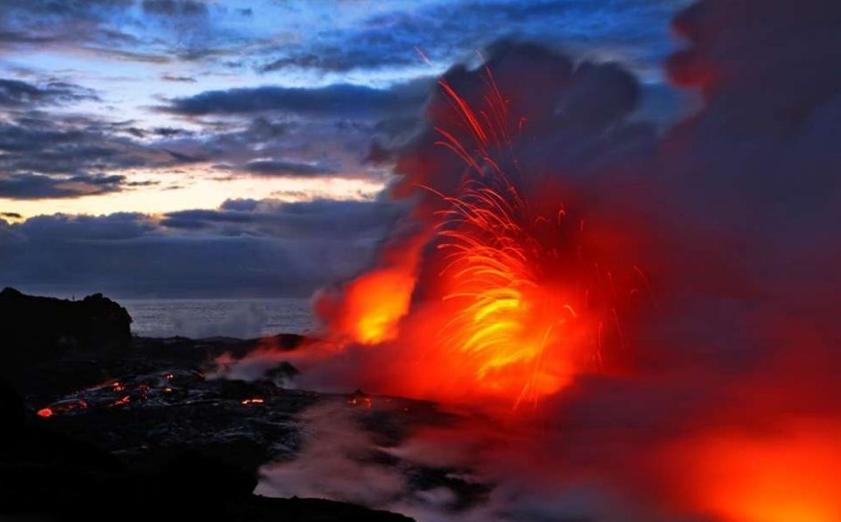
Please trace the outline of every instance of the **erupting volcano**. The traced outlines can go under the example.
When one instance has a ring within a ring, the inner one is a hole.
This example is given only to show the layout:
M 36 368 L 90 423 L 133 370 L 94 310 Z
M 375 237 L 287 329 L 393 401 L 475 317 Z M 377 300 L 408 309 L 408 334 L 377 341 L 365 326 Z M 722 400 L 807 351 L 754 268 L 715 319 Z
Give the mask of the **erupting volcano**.
M 392 522 L 841 522 L 841 321 L 841 147 L 841 3 L 836 0 L 539 0 L 371 2 L 273 2 L 179 1 L 51 2 L 4 8 L 0 31 L 15 51 L 42 46 L 46 62 L 4 54 L 0 87 L 0 267 L 9 288 L 0 292 L 0 520 L 9 514 L 47 520 L 193 520 L 358 520 Z M 26 295 L 54 284 L 64 295 L 92 291 L 126 295 L 125 307 L 98 293 L 79 300 Z M 133 59 L 143 59 L 135 80 L 160 76 L 167 84 L 108 95 L 109 88 L 133 88 Z M 75 69 L 51 71 L 83 27 L 92 37 L 69 47 Z M 170 29 L 201 28 L 177 47 L 164 45 Z M 255 74 L 230 75 L 233 67 L 254 67 L 264 85 L 249 85 Z M 98 70 L 105 59 L 120 59 L 119 75 Z M 48 29 L 66 16 L 76 20 L 56 33 Z M 133 119 L 113 120 L 115 106 Z
M 638 291 L 637 287 L 622 288 L 608 267 L 599 266 L 598 244 L 578 209 L 568 208 L 561 187 L 520 167 L 515 151 L 530 123 L 496 82 L 490 64 L 473 73 L 481 78 L 481 89 L 468 101 L 446 78 L 440 80 L 428 114 L 434 125 L 434 148 L 453 156 L 458 162 L 422 180 L 407 175 L 395 192 L 401 197 L 411 196 L 417 200 L 408 233 L 404 227 L 385 245 L 380 263 L 336 292 L 324 294 L 319 306 L 327 326 L 327 335 L 340 344 L 379 346 L 384 352 L 395 351 L 388 344 L 400 346 L 383 369 L 398 371 L 382 382 L 377 391 L 457 401 L 493 397 L 518 405 L 524 401 L 532 403 L 567 386 L 577 373 L 603 369 L 605 347 L 622 339 L 618 309 L 625 297 Z M 638 268 L 634 284 L 643 281 Z

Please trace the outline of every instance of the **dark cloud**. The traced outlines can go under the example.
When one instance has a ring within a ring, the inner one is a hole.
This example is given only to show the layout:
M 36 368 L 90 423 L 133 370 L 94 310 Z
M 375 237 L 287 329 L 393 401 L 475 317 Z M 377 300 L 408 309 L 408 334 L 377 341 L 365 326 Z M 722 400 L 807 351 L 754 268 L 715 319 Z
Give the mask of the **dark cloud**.
M 152 129 L 152 133 L 163 138 L 171 138 L 179 136 L 188 135 L 192 133 L 188 130 L 171 127 L 157 127 Z
M 300 239 L 311 238 L 319 240 L 338 239 L 356 239 L 377 240 L 401 213 L 401 206 L 382 202 L 331 200 L 318 200 L 293 203 L 270 200 L 241 200 L 227 200 L 218 210 L 193 210 L 168 213 L 161 222 L 162 226 L 175 229 L 212 230 L 225 236 L 236 235 L 279 237 L 290 239 Z
M 207 6 L 204 2 L 193 0 L 143 0 L 142 5 L 144 12 L 152 14 L 166 16 L 197 16 L 206 15 L 208 11 Z
M 405 49 L 403 53 L 393 57 L 386 57 L 372 50 L 364 53 L 351 53 L 339 46 L 334 47 L 319 47 L 316 52 L 305 52 L 277 59 L 259 67 L 260 71 L 265 73 L 284 70 L 290 68 L 313 69 L 337 73 L 344 73 L 357 69 L 375 69 L 388 67 L 414 65 L 419 60 Z
M 193 0 L 93 0 L 89 2 L 71 1 L 35 0 L 31 2 L 10 2 L 2 7 L 0 14 L 0 43 L 11 49 L 51 47 L 61 49 L 73 49 L 86 53 L 93 53 L 115 59 L 147 63 L 166 63 L 177 59 L 189 61 L 225 55 L 237 45 L 227 42 L 227 49 L 216 48 L 218 42 L 206 2 Z M 134 8 L 140 5 L 139 14 Z
M 255 199 L 230 199 L 223 202 L 220 206 L 220 210 L 239 211 L 254 211 L 260 205 L 260 201 Z
M 199 210 L 170 213 L 158 219 L 140 214 L 114 214 L 96 217 L 59 215 L 34 217 L 18 224 L 0 225 L 0 271 L 2 284 L 26 288 L 79 293 L 102 290 L 121 295 L 174 296 L 271 296 L 297 294 L 306 295 L 325 281 L 349 276 L 366 263 L 383 232 L 399 215 L 400 207 L 387 203 L 325 200 L 297 203 L 286 203 L 269 200 L 229 200 L 216 210 Z
M 119 191 L 125 184 L 125 177 L 117 174 L 88 174 L 92 172 L 111 172 L 136 167 L 159 168 L 194 161 L 190 156 L 147 145 L 121 136 L 122 133 L 135 134 L 131 127 L 82 116 L 61 116 L 29 111 L 0 123 L 0 186 L 5 197 L 26 198 L 70 197 Z
M 117 59 L 153 63 L 173 61 L 200 61 L 224 67 L 251 67 L 265 73 L 293 68 L 317 74 L 342 74 L 351 71 L 373 71 L 415 68 L 422 64 L 414 48 L 420 47 L 439 63 L 461 59 L 497 39 L 509 35 L 553 41 L 567 41 L 573 47 L 600 53 L 614 53 L 641 68 L 651 69 L 668 51 L 668 35 L 661 21 L 688 0 L 645 2 L 637 0 L 614 0 L 597 8 L 581 0 L 524 3 L 512 0 L 481 2 L 466 0 L 447 3 L 421 2 L 409 12 L 387 7 L 366 13 L 362 4 L 345 6 L 360 23 L 324 31 L 307 31 L 304 37 L 277 40 L 276 35 L 258 30 L 258 35 L 241 28 L 231 29 L 255 13 L 253 8 L 227 8 L 224 4 L 194 0 L 97 0 L 89 2 L 39 0 L 30 2 L 8 2 L 0 16 L 0 42 L 11 48 L 54 47 L 91 52 Z M 287 17 L 294 21 L 288 26 L 278 24 L 282 32 L 300 31 L 298 24 L 313 23 L 301 14 L 331 9 L 325 5 L 314 5 L 303 11 L 281 2 L 261 7 L 268 16 Z
M 0 106 L 11 107 L 27 107 L 39 105 L 70 103 L 86 100 L 99 100 L 92 90 L 64 82 L 49 82 L 42 86 L 37 86 L 20 80 L 0 79 Z
M 69 177 L 32 174 L 13 174 L 6 176 L 0 176 L 0 197 L 15 199 L 32 199 L 65 198 L 104 194 L 122 190 L 126 177 L 118 175 L 78 175 Z
M 273 176 L 309 176 L 335 173 L 335 170 L 325 165 L 295 162 L 283 160 L 267 159 L 250 160 L 245 166 L 245 171 L 252 173 Z
M 297 88 L 275 87 L 240 88 L 223 91 L 207 91 L 187 98 L 176 98 L 161 110 L 188 116 L 197 116 L 215 114 L 241 114 L 274 111 L 313 117 L 357 117 L 368 118 L 387 113 L 399 113 L 417 110 L 426 97 L 429 81 L 425 79 L 396 85 L 386 90 L 347 84 L 339 84 L 316 88 Z
M 169 74 L 166 74 L 161 77 L 162 80 L 171 82 L 194 83 L 196 82 L 195 78 L 188 76 L 173 75 Z
M 4 0 L 0 3 L 5 17 L 24 16 L 47 18 L 52 18 L 60 20 L 71 19 L 81 19 L 100 20 L 113 9 L 120 9 L 131 7 L 136 0 L 99 0 L 77 1 L 33 0 L 25 2 L 20 2 L 13 0 Z
M 88 2 L 72 1 L 35 0 L 24 2 L 5 0 L 0 5 L 0 41 L 7 45 L 40 45 L 65 43 L 76 46 L 82 43 L 97 43 L 106 48 L 111 45 L 123 44 L 137 41 L 132 37 L 108 25 L 111 16 L 123 12 L 134 4 L 134 0 L 92 0 Z
M 185 139 L 173 139 L 171 150 L 216 160 L 221 168 L 234 172 L 279 176 L 348 175 L 358 176 L 377 169 L 364 163 L 365 152 L 373 138 L 389 147 L 397 147 L 413 135 L 429 90 L 430 80 L 425 78 L 383 89 L 346 85 L 334 85 L 313 89 L 273 87 L 204 92 L 191 97 L 172 100 L 163 110 L 190 117 L 201 116 L 207 132 Z
M 645 2 L 634 0 L 615 0 L 598 6 L 578 0 L 524 2 L 505 0 L 482 2 L 469 0 L 459 2 L 419 4 L 412 11 L 390 11 L 373 13 L 358 26 L 339 34 L 337 38 L 326 37 L 305 45 L 286 45 L 269 53 L 278 56 L 258 66 L 260 71 L 269 72 L 292 68 L 333 73 L 344 73 L 354 70 L 375 70 L 416 66 L 421 62 L 415 50 L 416 46 L 436 61 L 452 61 L 467 58 L 476 51 L 503 37 L 541 40 L 545 42 L 562 42 L 577 50 L 600 50 L 622 54 L 633 66 L 650 67 L 668 53 L 666 29 L 662 23 L 676 8 L 687 4 L 688 0 Z
M 75 216 L 59 214 L 48 216 L 40 216 L 32 217 L 14 228 L 25 240 L 40 244 L 56 241 L 116 241 L 136 239 L 154 231 L 156 226 L 152 219 L 141 214 L 133 213 L 117 213 L 106 216 L 89 216 L 81 215 Z
M 286 114 L 268 114 L 256 116 L 245 114 L 229 116 L 223 119 L 207 119 L 199 122 L 205 129 L 194 132 L 173 132 L 163 138 L 157 145 L 172 153 L 182 154 L 189 158 L 198 158 L 215 163 L 214 168 L 232 175 L 295 176 L 363 176 L 381 177 L 386 167 L 363 164 L 363 155 L 373 135 L 384 135 L 383 141 L 394 142 L 392 138 L 386 139 L 384 130 L 370 118 L 390 118 L 384 114 L 348 119 L 341 117 L 293 118 Z M 417 121 L 417 117 L 406 117 L 412 121 Z

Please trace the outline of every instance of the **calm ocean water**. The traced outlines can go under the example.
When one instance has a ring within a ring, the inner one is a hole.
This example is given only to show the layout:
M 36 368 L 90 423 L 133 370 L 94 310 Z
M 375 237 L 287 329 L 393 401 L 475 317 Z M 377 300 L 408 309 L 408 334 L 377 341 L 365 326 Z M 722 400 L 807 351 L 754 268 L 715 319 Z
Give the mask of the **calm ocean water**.
M 247 338 L 284 333 L 303 333 L 313 328 L 313 319 L 309 299 L 293 298 L 277 298 L 273 299 L 120 299 L 119 303 L 126 307 L 133 319 L 132 328 L 133 333 L 140 336 L 154 337 L 183 336 L 195 338 L 225 336 Z

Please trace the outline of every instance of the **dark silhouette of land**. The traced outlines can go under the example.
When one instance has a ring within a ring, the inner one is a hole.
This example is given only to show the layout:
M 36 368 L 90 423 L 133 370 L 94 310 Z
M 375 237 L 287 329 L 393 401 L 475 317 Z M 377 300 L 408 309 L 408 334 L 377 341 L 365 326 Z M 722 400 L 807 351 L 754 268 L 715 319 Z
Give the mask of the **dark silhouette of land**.
M 98 294 L 78 301 L 27 296 L 8 288 L 0 293 L 0 345 L 3 351 L 0 384 L 0 518 L 54 521 L 172 520 L 281 521 L 409 521 L 404 516 L 321 499 L 279 499 L 254 496 L 258 466 L 278 457 L 273 441 L 286 440 L 294 452 L 297 434 L 289 421 L 293 415 L 319 399 L 316 394 L 283 389 L 280 382 L 295 371 L 288 363 L 272 373 L 273 380 L 256 383 L 205 379 L 201 364 L 225 352 L 241 355 L 257 347 L 259 340 L 140 339 L 131 337 L 129 313 L 116 303 Z M 302 338 L 286 335 L 273 340 L 280 346 L 293 350 Z

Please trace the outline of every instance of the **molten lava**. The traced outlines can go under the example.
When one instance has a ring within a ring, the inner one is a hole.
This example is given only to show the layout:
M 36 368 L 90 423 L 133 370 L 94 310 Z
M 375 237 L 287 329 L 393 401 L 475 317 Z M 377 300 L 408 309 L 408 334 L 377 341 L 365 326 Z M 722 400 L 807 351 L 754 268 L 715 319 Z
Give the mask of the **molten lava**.
M 461 353 L 466 364 L 472 368 L 475 379 L 489 391 L 508 392 L 519 389 L 518 401 L 525 399 L 533 401 L 566 385 L 580 362 L 583 347 L 596 348 L 590 354 L 596 356 L 598 348 L 581 336 L 581 326 L 585 321 L 576 310 L 587 305 L 554 273 L 561 264 L 558 240 L 569 239 L 570 224 L 564 211 L 560 210 L 552 221 L 533 215 L 513 185 L 507 184 L 500 192 L 482 182 L 470 184 L 459 199 L 447 197 L 453 208 L 443 212 L 440 249 L 445 253 L 446 265 L 441 275 L 445 291 L 443 300 L 454 305 L 452 318 L 444 327 L 441 342 L 453 352 Z M 549 234 L 538 234 L 544 226 Z
M 113 402 L 110 406 L 111 407 L 121 407 L 130 404 L 131 400 L 130 396 L 126 395 Z
M 841 467 L 841 447 L 838 443 L 841 433 L 841 427 L 809 423 L 794 428 L 793 432 L 765 433 L 750 436 L 729 434 L 703 441 L 695 448 L 691 448 L 690 474 L 694 474 L 694 505 L 726 522 L 832 522 L 841 520 L 841 498 L 837 482 L 838 471 Z
M 348 290 L 347 299 L 353 306 L 349 308 L 346 323 L 350 337 L 362 344 L 377 344 L 395 339 L 398 334 L 398 321 L 408 312 L 411 295 L 415 282 L 413 276 L 398 269 L 381 269 L 364 275 L 354 281 Z
M 411 238 L 393 238 L 385 253 L 386 260 L 347 284 L 337 302 L 321 306 L 333 310 L 326 315 L 331 339 L 369 346 L 388 344 L 399 347 L 389 362 L 376 369 L 379 391 L 456 401 L 499 395 L 510 403 L 533 402 L 568 385 L 576 374 L 599 362 L 606 324 L 616 325 L 615 305 L 604 290 L 606 276 L 588 250 L 590 241 L 582 219 L 564 208 L 564 200 L 521 171 L 513 152 L 524 123 L 511 117 L 510 101 L 503 96 L 489 68 L 485 72 L 486 93 L 475 107 L 444 80 L 439 82 L 442 99 L 451 107 L 452 128 L 436 127 L 437 145 L 454 153 L 462 164 L 455 187 L 445 190 L 419 183 L 413 189 L 432 211 L 417 210 L 413 217 L 423 229 Z

